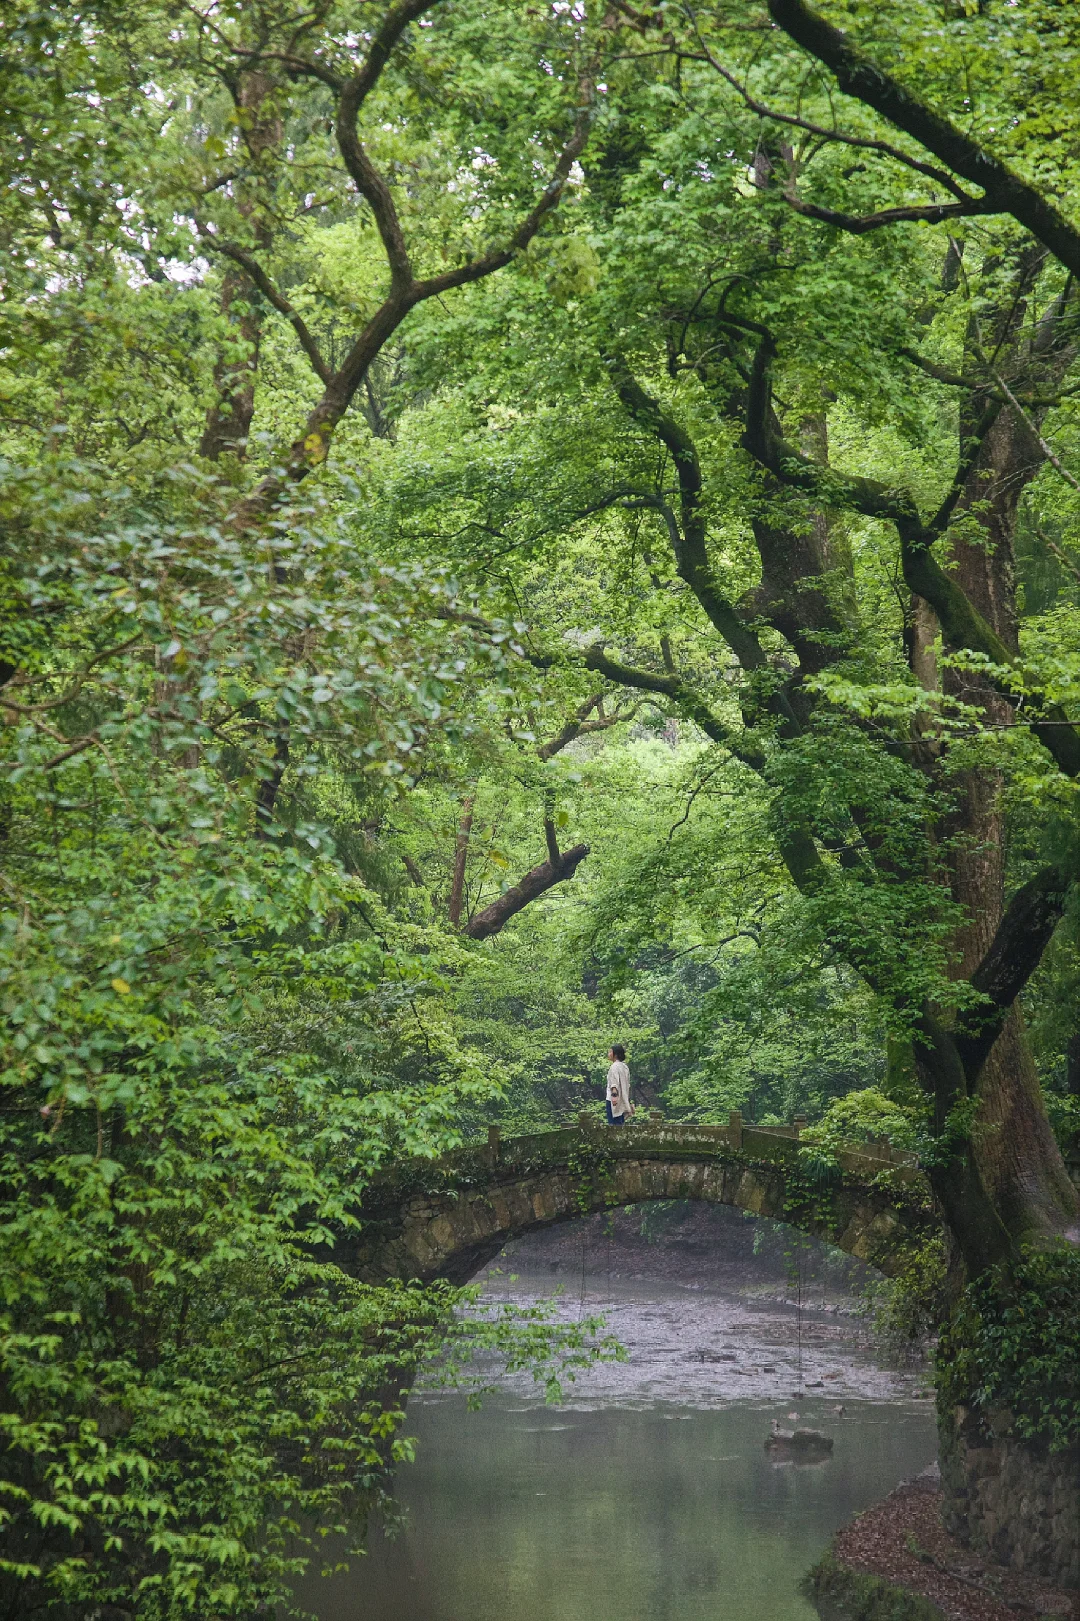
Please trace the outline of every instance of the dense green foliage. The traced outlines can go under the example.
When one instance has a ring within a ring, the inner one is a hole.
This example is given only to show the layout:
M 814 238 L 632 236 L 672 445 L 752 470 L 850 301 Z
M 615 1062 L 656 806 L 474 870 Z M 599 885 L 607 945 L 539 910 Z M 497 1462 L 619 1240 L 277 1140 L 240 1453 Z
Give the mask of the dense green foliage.
M 393 772 L 443 710 L 447 645 L 425 646 L 424 593 L 408 578 L 370 580 L 328 531 L 291 531 L 273 551 L 289 582 L 220 532 L 169 523 L 126 494 L 106 501 L 84 468 L 67 461 L 9 486 L 10 562 L 42 634 L 19 649 L 47 724 L 14 718 L 5 804 L 7 913 L 1 967 L 8 1032 L 3 1120 L 3 1378 L 8 1395 L 5 1539 L 10 1570 L 46 1573 L 49 1592 L 77 1604 L 137 1605 L 141 1614 L 246 1612 L 302 1563 L 296 1521 L 339 1516 L 372 1496 L 387 1461 L 402 1455 L 400 1391 L 426 1353 L 481 1343 L 543 1370 L 585 1337 L 546 1334 L 539 1320 L 455 1318 L 458 1291 L 360 1287 L 328 1263 L 327 1244 L 354 1224 L 361 1187 L 390 1155 L 431 1154 L 458 1136 L 461 1113 L 493 1093 L 477 1063 L 433 1043 L 420 1008 L 437 991 L 439 967 L 405 938 L 391 945 L 366 907 L 379 901 L 336 857 L 326 814 L 263 827 L 253 798 L 267 716 L 288 714 L 291 768 L 332 797 L 335 760 L 362 763 L 358 789 Z M 57 747 L 54 721 L 74 732 L 93 718 L 81 748 Z M 302 638 L 319 641 L 319 661 L 289 655 Z
M 1080 1439 L 1080 1263 L 1074 1249 L 1063 1247 L 1031 1253 L 1005 1275 L 991 1271 L 969 1285 L 938 1349 L 939 1399 L 947 1409 L 960 1405 L 974 1408 L 987 1420 L 995 1417 L 1022 1437 L 1039 1437 L 1055 1451 L 1076 1446 Z
M 5 1430 L 3 1603 L 72 1616 L 246 1616 L 280 1601 L 303 1553 L 296 1528 L 361 1518 L 402 1451 L 400 1393 L 425 1355 L 450 1370 L 479 1343 L 549 1376 L 598 1349 L 590 1333 L 486 1317 L 451 1289 L 360 1286 L 331 1262 L 372 1175 L 440 1152 L 491 1121 L 526 1130 L 596 1107 L 608 1043 L 627 1043 L 638 1100 L 699 1120 L 812 1118 L 824 1167 L 850 1130 L 919 1150 L 971 1275 L 1065 1226 L 1075 1205 L 1042 1108 L 1068 1151 L 1080 1109 L 1075 728 L 1080 682 L 1077 291 L 1067 223 L 1076 213 L 1076 16 L 1048 1 L 830 5 L 829 16 L 1049 200 L 1064 226 L 967 194 L 936 149 L 851 96 L 774 21 L 794 0 L 690 9 L 322 0 L 300 19 L 278 0 L 189 7 L 170 0 L 10 0 L 0 20 L 0 116 L 10 181 L 0 193 L 0 854 L 4 1096 L 0 1119 L 0 1362 Z M 1029 1390 L 1020 1355 L 977 1352 L 995 1401 L 1014 1384 L 1033 1428 L 1067 1422 Z M 997 1309 L 971 1294 L 956 1358 L 991 1334 Z M 936 1251 L 919 1274 L 939 1301 L 943 1266 Z M 1015 1187 L 1001 1151 L 1006 1120 L 1020 1170 Z M 1038 1076 L 1012 1003 L 1023 992 Z

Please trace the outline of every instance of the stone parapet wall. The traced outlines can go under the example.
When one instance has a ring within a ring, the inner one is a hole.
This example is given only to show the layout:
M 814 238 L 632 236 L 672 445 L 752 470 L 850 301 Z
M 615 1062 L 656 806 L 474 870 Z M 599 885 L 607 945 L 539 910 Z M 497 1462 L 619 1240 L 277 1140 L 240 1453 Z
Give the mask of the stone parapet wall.
M 1068 1588 L 1080 1588 L 1080 1449 L 1055 1453 L 1010 1434 L 1012 1416 L 1004 1412 L 992 1413 L 982 1423 L 973 1411 L 959 1406 L 940 1421 L 940 1451 L 945 1525 L 952 1534 L 1001 1563 Z

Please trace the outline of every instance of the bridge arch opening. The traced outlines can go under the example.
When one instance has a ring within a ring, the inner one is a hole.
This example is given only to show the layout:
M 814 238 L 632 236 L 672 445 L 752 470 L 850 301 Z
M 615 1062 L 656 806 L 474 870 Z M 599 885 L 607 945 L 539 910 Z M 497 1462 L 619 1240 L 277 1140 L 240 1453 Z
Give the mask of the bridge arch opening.
M 686 1309 L 692 1322 L 695 1292 L 752 1300 L 756 1307 L 800 1307 L 808 1313 L 833 1313 L 864 1290 L 879 1273 L 856 1258 L 785 1223 L 705 1201 L 662 1200 L 595 1213 L 528 1232 L 507 1241 L 496 1257 L 468 1281 L 481 1282 L 492 1297 L 522 1291 L 529 1297 L 559 1291 L 572 1303 L 591 1301 L 625 1289 L 652 1299 L 655 1292 L 686 1291 Z

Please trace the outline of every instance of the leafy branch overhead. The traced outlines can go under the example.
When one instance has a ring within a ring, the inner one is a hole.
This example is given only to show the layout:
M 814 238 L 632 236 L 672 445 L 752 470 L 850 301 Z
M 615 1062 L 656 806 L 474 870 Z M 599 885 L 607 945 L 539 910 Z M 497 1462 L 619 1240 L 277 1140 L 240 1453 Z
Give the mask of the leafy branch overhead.
M 361 118 L 406 30 L 437 6 L 437 0 L 395 0 L 372 33 L 358 64 L 350 70 L 337 66 L 341 47 L 332 35 L 312 47 L 309 28 L 301 28 L 278 49 L 246 43 L 242 18 L 230 31 L 203 18 L 201 32 L 226 54 L 220 69 L 238 83 L 264 74 L 270 95 L 282 92 L 282 74 L 291 82 L 310 80 L 331 94 L 333 133 L 339 159 L 357 195 L 367 204 L 380 240 L 388 282 L 384 296 L 348 342 L 342 360 L 330 365 L 298 309 L 276 285 L 257 254 L 221 235 L 212 219 L 198 223 L 202 245 L 235 263 L 272 307 L 289 322 L 322 390 L 279 468 L 264 475 L 237 507 L 231 521 L 242 527 L 260 519 L 298 482 L 326 459 L 335 430 L 351 406 L 381 351 L 413 308 L 499 272 L 526 249 L 560 201 L 586 143 L 593 114 L 594 88 L 603 48 L 576 48 L 582 59 L 567 115 L 568 129 L 551 164 L 549 179 L 516 222 L 501 232 L 502 242 L 483 251 L 465 251 L 462 262 L 434 274 L 417 274 L 414 254 L 396 202 L 394 185 L 372 157 L 359 128 Z

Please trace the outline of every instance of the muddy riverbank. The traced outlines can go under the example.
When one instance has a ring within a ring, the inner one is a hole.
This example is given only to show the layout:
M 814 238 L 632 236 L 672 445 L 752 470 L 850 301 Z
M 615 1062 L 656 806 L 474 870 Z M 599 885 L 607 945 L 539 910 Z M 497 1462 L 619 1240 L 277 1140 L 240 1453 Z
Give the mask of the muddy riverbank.
M 944 1529 L 941 1520 L 941 1496 L 935 1471 L 906 1483 L 860 1515 L 837 1535 L 827 1555 L 815 1566 L 806 1585 L 824 1621 L 1014 1621 L 1020 1617 L 1076 1621 L 1080 1614 L 1080 1596 L 1007 1569 L 954 1540 Z

